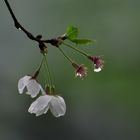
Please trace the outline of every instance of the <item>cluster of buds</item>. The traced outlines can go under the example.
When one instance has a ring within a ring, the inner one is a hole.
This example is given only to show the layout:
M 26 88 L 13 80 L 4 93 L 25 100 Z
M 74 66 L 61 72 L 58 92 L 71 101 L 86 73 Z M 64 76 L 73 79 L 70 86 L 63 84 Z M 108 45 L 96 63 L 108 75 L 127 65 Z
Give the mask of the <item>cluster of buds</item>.
M 31 105 L 29 108 L 28 112 L 33 113 L 37 116 L 44 114 L 50 109 L 50 110 L 55 117 L 63 116 L 65 114 L 66 110 L 66 105 L 64 100 L 62 97 L 57 95 L 55 91 L 55 87 L 52 81 L 48 63 L 47 60 L 47 56 L 48 50 L 45 44 L 45 43 L 49 43 L 59 49 L 60 51 L 66 59 L 70 62 L 72 66 L 75 70 L 75 76 L 78 77 L 82 79 L 86 76 L 87 76 L 87 67 L 84 66 L 84 64 L 78 64 L 74 61 L 68 56 L 66 54 L 61 47 L 61 45 L 64 45 L 76 51 L 85 56 L 91 61 L 92 61 L 94 69 L 94 72 L 98 72 L 102 70 L 103 68 L 104 62 L 101 57 L 102 56 L 92 56 L 77 48 L 70 44 L 66 43 L 66 39 L 78 45 L 81 44 L 87 45 L 96 42 L 91 40 L 85 39 L 77 39 L 78 33 L 78 29 L 72 26 L 70 26 L 65 34 L 56 38 L 47 40 L 42 43 L 41 40 L 42 36 L 38 35 L 37 38 L 40 40 L 39 45 L 40 50 L 43 57 L 40 64 L 38 69 L 36 71 L 33 76 L 27 76 L 27 75 L 20 79 L 18 83 L 18 89 L 20 94 L 23 94 L 25 87 L 27 90 L 26 94 L 30 95 L 34 99 L 41 91 L 42 95 L 35 100 Z M 44 64 L 46 73 L 48 74 L 47 78 L 48 82 L 44 84 L 46 85 L 44 91 L 41 85 L 38 81 L 37 79 L 40 72 L 40 70 L 43 64 Z
M 99 72 L 103 69 L 104 63 L 104 62 L 101 56 L 93 56 L 83 51 L 78 48 L 73 46 L 74 45 L 78 46 L 79 45 L 90 45 L 95 43 L 97 41 L 93 40 L 85 39 L 81 39 L 77 38 L 79 33 L 78 28 L 74 27 L 75 26 L 70 26 L 69 28 L 68 26 L 66 33 L 61 36 L 58 37 L 53 39 L 48 40 L 45 42 L 49 43 L 54 46 L 58 48 L 65 58 L 71 63 L 75 70 L 75 73 L 76 77 L 79 77 L 83 79 L 86 75 L 87 77 L 87 68 L 83 65 L 85 64 L 78 64 L 74 61 L 67 55 L 66 54 L 61 47 L 61 45 L 63 45 L 70 48 L 86 57 L 91 61 L 92 61 L 94 69 L 94 72 Z M 67 43 L 66 40 L 68 40 L 73 43 L 72 45 Z

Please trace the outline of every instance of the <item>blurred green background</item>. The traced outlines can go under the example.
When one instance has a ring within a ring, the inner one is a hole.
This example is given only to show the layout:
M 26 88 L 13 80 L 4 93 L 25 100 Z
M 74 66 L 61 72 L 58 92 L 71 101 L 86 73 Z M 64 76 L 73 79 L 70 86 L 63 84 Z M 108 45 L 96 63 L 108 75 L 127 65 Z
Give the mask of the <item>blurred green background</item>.
M 88 68 L 88 76 L 85 80 L 75 79 L 73 69 L 56 48 L 49 46 L 49 61 L 52 74 L 58 93 L 64 97 L 67 105 L 67 112 L 65 116 L 60 118 L 54 118 L 50 112 L 43 116 L 37 117 L 28 113 L 28 108 L 33 100 L 28 96 L 19 94 L 17 90 L 18 79 L 27 74 L 32 74 L 40 62 L 41 56 L 36 43 L 28 39 L 23 32 L 17 31 L 13 25 L 13 21 L 3 1 L 0 2 L 0 140 L 86 140 L 140 140 L 140 91 L 139 86 L 140 82 L 139 78 L 140 66 L 140 58 L 139 54 L 140 50 L 139 46 L 140 42 L 140 0 L 64 0 L 28 0 L 17 0 L 19 1 L 9 0 L 12 7 L 18 19 L 23 26 L 36 35 L 40 32 L 46 38 L 50 38 L 64 33 L 68 25 L 76 25 L 80 30 L 80 37 L 97 39 L 97 43 L 93 46 L 86 47 L 81 45 L 80 48 L 94 55 L 104 55 L 105 63 L 105 69 L 100 73 L 94 73 L 90 62 L 78 54 L 74 53 L 69 49 L 65 48 L 68 54 L 80 63 L 84 63 Z

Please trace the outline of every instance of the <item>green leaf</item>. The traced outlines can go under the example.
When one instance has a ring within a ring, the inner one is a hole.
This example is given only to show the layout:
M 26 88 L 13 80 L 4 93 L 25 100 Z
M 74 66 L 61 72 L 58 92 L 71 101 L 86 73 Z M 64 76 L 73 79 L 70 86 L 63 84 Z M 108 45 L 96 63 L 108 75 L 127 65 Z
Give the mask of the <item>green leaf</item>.
M 70 41 L 72 41 L 72 42 L 77 44 L 78 45 L 90 45 L 95 43 L 96 41 L 96 40 L 82 39 L 75 39 Z
M 73 26 L 70 26 L 67 28 L 66 35 L 69 40 L 73 40 L 76 39 L 79 33 L 78 28 L 77 28 Z

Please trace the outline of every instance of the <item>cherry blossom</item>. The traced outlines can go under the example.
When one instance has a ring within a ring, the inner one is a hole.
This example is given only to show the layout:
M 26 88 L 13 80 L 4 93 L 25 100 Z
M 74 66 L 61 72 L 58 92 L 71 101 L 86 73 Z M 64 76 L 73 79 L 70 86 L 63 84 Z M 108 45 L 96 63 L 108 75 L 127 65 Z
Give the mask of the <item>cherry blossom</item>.
M 104 62 L 100 56 L 91 56 L 87 57 L 94 63 L 94 72 L 99 72 L 103 69 L 104 63 Z
M 76 77 L 85 78 L 83 77 L 87 76 L 87 69 L 84 65 L 84 64 L 79 65 L 75 63 L 72 64 L 72 65 L 75 69 L 76 70 L 75 73 Z
M 46 114 L 49 109 L 50 109 L 51 113 L 56 117 L 59 117 L 65 115 L 66 109 L 66 105 L 64 99 L 60 96 L 54 95 L 56 96 L 50 95 L 46 95 L 48 94 L 41 96 L 34 101 L 30 106 L 28 110 L 29 113 L 33 113 L 37 115 L 35 116 L 39 116 L 43 114 Z
M 30 76 L 27 76 L 27 75 L 23 77 L 19 80 L 18 85 L 18 90 L 21 95 L 23 93 L 25 88 L 27 89 L 27 90 L 26 94 L 31 95 L 32 98 L 36 97 L 39 93 L 41 88 L 41 86 L 37 81 L 36 79 Z

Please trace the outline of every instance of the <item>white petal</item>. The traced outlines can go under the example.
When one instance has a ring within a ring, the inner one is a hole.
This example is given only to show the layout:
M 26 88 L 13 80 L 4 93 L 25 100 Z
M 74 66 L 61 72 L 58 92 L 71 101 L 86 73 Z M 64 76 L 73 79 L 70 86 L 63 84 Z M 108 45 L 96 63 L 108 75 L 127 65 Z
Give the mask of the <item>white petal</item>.
M 44 109 L 37 112 L 36 115 L 37 116 L 39 116 L 43 114 L 46 114 L 49 109 L 49 104 L 48 106 L 44 108 Z
M 46 95 L 46 93 L 42 87 L 42 85 L 40 88 L 42 95 Z
M 37 84 L 37 81 L 35 79 L 31 79 L 31 81 L 30 79 L 27 85 L 26 84 L 28 94 L 27 92 L 27 94 L 31 95 L 32 98 L 36 97 L 39 92 L 40 92 L 41 86 L 38 82 Z
M 25 76 L 21 78 L 18 82 L 18 90 L 20 94 L 22 94 L 25 87 L 28 83 L 28 82 L 31 77 L 32 76 Z
M 33 113 L 37 114 L 35 115 L 38 116 L 44 113 L 48 113 L 47 112 L 49 108 L 49 102 L 51 101 L 52 97 L 53 96 L 45 95 L 44 96 L 40 96 L 40 97 L 35 100 L 37 101 L 34 101 L 31 105 L 28 110 L 28 112 Z
M 95 72 L 100 72 L 102 70 L 99 66 L 99 68 L 95 68 L 94 71 Z
M 59 117 L 65 115 L 66 110 L 66 106 L 65 102 L 63 98 L 59 96 L 53 96 L 52 100 L 50 102 L 50 109 L 52 113 L 55 117 Z

